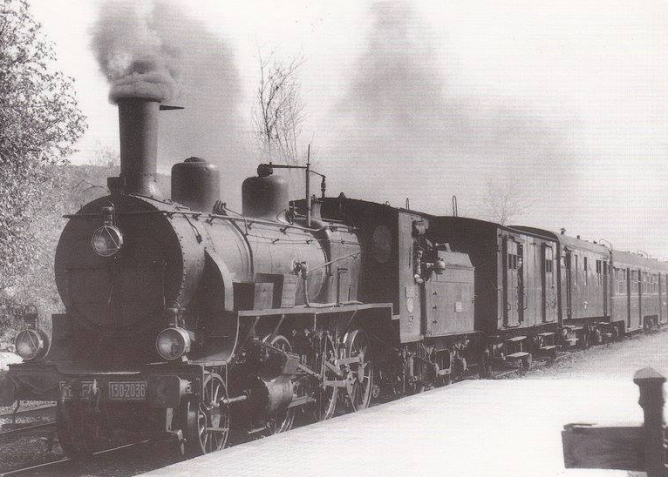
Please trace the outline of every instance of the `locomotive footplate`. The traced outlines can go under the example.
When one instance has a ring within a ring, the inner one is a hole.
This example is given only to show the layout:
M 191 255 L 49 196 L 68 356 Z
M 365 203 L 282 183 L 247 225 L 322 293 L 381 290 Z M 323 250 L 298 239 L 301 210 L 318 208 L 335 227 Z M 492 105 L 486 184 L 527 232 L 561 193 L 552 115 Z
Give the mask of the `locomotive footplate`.
M 86 369 L 73 369 L 60 365 L 40 363 L 23 363 L 10 366 L 8 377 L 14 400 L 91 401 L 118 403 L 146 403 L 152 407 L 165 408 L 177 407 L 186 398 L 199 395 L 199 387 L 203 381 L 203 368 L 198 365 L 181 364 L 177 367 L 168 364 L 150 365 L 137 369 L 108 372 Z

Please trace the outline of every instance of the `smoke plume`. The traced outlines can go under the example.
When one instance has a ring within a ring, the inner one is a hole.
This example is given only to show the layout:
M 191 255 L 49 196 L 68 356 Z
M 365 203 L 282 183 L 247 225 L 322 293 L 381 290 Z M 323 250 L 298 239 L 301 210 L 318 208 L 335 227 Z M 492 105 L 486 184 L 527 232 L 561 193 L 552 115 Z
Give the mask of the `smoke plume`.
M 240 125 L 244 124 L 240 109 L 242 94 L 238 69 L 232 49 L 220 33 L 212 30 L 186 10 L 182 3 L 172 0 L 155 0 L 148 5 L 136 6 L 140 2 L 112 0 L 104 5 L 94 31 L 94 47 L 102 69 L 112 82 L 112 101 L 123 96 L 139 94 L 153 99 L 160 99 L 186 109 L 160 112 L 160 132 L 158 144 L 158 169 L 166 173 L 173 164 L 191 156 L 197 156 L 217 164 L 221 171 L 222 198 L 234 206 L 238 206 L 241 181 L 255 170 L 244 147 L 246 138 Z
M 151 5 L 143 5 L 125 0 L 113 0 L 102 4 L 99 16 L 93 30 L 93 46 L 100 68 L 111 84 L 110 101 L 114 102 L 123 97 L 139 97 L 161 101 L 169 101 L 177 95 L 180 72 L 181 49 L 155 28 L 154 19 L 156 8 Z
M 468 94 L 457 82 L 457 60 L 421 19 L 407 2 L 379 2 L 372 5 L 372 22 L 365 46 L 351 71 L 346 92 L 334 112 L 337 136 L 345 139 L 332 147 L 334 174 L 344 174 L 352 167 L 370 167 L 383 172 L 384 196 L 372 199 L 396 201 L 411 196 L 420 201 L 411 205 L 443 214 L 453 193 L 460 197 L 460 211 L 472 212 L 471 204 L 478 202 L 476 191 L 482 190 L 487 179 L 509 183 L 519 176 L 532 205 L 540 209 L 554 184 L 566 184 L 572 176 L 568 135 L 572 125 L 569 118 L 543 118 L 530 112 L 529 105 L 520 98 L 495 95 L 491 88 L 478 95 Z M 347 188 L 368 195 L 368 187 L 355 183 L 356 178 L 348 179 Z

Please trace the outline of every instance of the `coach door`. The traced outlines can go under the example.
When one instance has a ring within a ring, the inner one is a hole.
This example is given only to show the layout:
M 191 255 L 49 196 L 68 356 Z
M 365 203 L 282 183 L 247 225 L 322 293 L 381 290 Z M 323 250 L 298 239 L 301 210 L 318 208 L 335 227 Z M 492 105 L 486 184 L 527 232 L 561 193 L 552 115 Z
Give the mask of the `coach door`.
M 638 321 L 638 327 L 641 328 L 643 324 L 643 317 L 642 319 L 644 302 L 646 301 L 644 294 L 647 292 L 645 284 L 647 280 L 647 273 L 640 270 L 638 270 L 638 311 L 637 315 Z
M 657 277 L 658 285 L 657 283 L 658 293 L 658 319 L 660 324 L 663 320 L 664 308 L 663 302 L 664 298 L 663 293 L 663 275 L 658 272 Z
M 557 294 L 554 270 L 554 252 L 552 247 L 543 243 L 542 286 L 542 316 L 543 322 L 554 322 L 557 318 Z
M 508 327 L 517 327 L 523 320 L 523 309 L 524 305 L 523 288 L 523 267 L 522 246 L 511 237 L 504 237 L 504 268 L 505 272 L 504 279 L 504 325 Z
M 631 329 L 632 325 L 632 305 L 635 301 L 634 294 L 635 294 L 633 289 L 632 280 L 634 279 L 633 272 L 629 269 L 625 270 L 626 275 L 627 293 L 628 299 L 627 304 L 627 329 Z
M 572 262 L 573 256 L 571 250 L 566 250 L 565 253 L 566 280 L 566 316 L 569 320 L 573 318 L 572 301 L 572 289 L 573 285 L 572 270 Z
M 603 280 L 602 287 L 603 285 L 603 308 L 604 316 L 610 316 L 613 314 L 609 313 L 609 299 L 610 285 L 608 277 L 608 262 L 604 260 L 597 262 L 601 268 L 600 272 L 602 272 Z

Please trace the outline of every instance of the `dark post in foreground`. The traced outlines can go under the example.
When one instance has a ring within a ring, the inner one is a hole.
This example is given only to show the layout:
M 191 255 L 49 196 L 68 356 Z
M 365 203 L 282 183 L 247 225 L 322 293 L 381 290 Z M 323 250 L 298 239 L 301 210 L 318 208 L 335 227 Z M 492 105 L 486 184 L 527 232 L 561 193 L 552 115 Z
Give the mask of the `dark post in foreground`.
M 638 386 L 640 393 L 639 404 L 643 408 L 644 422 L 643 426 L 624 425 L 608 427 L 585 424 L 570 424 L 565 426 L 562 434 L 565 468 L 595 468 L 637 471 L 645 471 L 648 477 L 667 477 L 666 460 L 665 430 L 663 414 L 664 399 L 663 394 L 663 384 L 667 379 L 652 368 L 645 368 L 635 372 L 634 381 Z

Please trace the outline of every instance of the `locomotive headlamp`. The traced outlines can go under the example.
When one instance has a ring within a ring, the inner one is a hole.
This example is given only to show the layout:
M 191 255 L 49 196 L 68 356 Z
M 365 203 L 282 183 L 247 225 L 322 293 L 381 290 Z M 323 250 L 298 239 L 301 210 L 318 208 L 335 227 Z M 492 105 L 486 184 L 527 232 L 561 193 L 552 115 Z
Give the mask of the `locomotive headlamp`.
M 20 332 L 15 339 L 15 345 L 16 351 L 26 362 L 37 358 L 41 358 L 45 356 L 49 348 L 49 340 L 47 335 L 43 331 L 34 329 L 27 329 Z
M 123 236 L 120 230 L 116 226 L 106 224 L 96 229 L 91 238 L 91 244 L 95 253 L 102 257 L 110 257 L 117 253 L 123 247 Z
M 182 328 L 176 327 L 168 328 L 160 332 L 156 341 L 156 347 L 158 352 L 161 357 L 167 360 L 172 360 L 177 359 L 189 352 L 191 345 L 191 338 L 188 332 Z

